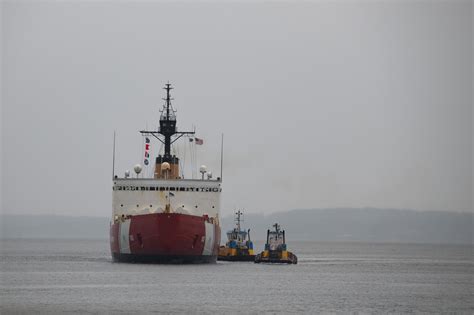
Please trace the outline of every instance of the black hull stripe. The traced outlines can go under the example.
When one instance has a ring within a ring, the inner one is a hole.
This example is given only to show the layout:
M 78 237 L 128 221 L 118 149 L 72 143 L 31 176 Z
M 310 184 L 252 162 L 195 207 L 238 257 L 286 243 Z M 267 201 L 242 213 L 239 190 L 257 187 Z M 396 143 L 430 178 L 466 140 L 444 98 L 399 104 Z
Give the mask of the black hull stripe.
M 245 255 L 241 256 L 218 256 L 217 260 L 222 261 L 249 261 L 253 262 L 255 259 L 255 255 Z
M 113 257 L 114 262 L 139 263 L 147 263 L 170 264 L 175 264 L 212 263 L 216 263 L 217 256 L 210 256 L 198 255 L 194 256 L 190 255 L 147 255 L 125 254 L 121 254 L 113 253 L 112 257 Z

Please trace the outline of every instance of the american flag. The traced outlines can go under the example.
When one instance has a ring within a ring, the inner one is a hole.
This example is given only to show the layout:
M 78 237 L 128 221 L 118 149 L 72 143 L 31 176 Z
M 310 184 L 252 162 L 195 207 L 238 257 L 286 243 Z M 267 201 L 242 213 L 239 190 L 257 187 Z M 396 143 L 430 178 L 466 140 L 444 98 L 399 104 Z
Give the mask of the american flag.
M 196 146 L 197 145 L 203 145 L 203 139 L 198 138 L 194 138 Z

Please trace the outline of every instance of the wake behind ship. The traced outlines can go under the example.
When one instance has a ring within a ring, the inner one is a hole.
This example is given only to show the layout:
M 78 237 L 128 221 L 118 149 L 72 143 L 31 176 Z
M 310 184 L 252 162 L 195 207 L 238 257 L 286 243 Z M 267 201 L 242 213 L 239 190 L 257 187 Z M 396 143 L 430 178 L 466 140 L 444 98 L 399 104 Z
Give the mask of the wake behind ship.
M 127 172 L 123 178 L 113 177 L 113 210 L 110 231 L 110 244 L 113 260 L 121 262 L 191 263 L 207 263 L 216 262 L 221 236 L 219 217 L 221 186 L 221 178 L 213 179 L 211 173 L 205 178 L 206 168 L 201 166 L 202 179 L 185 179 L 182 172 L 180 176 L 180 158 L 171 154 L 171 146 L 178 138 L 193 136 L 194 132 L 178 132 L 175 111 L 171 104 L 170 90 L 173 88 L 167 83 L 165 87 L 166 93 L 165 104 L 161 112 L 158 131 L 143 130 L 139 132 L 146 137 L 145 152 L 145 166 L 148 162 L 149 155 L 148 150 L 151 137 L 164 145 L 164 152 L 156 157 L 154 168 L 154 176 L 150 178 L 138 178 L 142 169 L 140 165 L 135 166 L 136 178 L 131 178 Z M 197 138 L 189 138 L 197 142 L 203 142 Z

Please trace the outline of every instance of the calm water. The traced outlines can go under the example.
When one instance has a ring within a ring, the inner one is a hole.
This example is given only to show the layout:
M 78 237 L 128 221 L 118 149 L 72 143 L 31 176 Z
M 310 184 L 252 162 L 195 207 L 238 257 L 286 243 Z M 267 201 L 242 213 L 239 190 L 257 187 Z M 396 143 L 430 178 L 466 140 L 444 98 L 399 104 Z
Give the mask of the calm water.
M 368 312 L 372 313 L 391 312 L 401 313 L 414 312 L 437 313 L 441 312 L 474 313 L 473 288 L 474 265 L 472 258 L 473 250 L 472 246 L 296 242 L 289 243 L 289 247 L 299 258 L 299 265 L 265 265 L 243 262 L 237 263 L 221 262 L 211 265 L 153 265 L 112 263 L 107 241 L 10 240 L 1 242 L 1 252 L 0 313 L 34 312 L 119 313 L 145 312 L 182 313 L 261 313 Z M 258 249 L 262 249 L 262 243 L 256 243 Z

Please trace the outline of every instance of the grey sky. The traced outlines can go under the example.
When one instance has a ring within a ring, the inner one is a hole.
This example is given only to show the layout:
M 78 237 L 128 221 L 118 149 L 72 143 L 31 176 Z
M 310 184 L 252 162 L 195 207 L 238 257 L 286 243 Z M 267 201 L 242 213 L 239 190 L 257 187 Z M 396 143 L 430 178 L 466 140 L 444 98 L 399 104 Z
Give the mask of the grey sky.
M 174 86 L 173 94 L 180 129 L 197 128 L 197 135 L 206 141 L 198 153 L 199 162 L 207 165 L 215 174 L 219 173 L 220 132 L 225 134 L 225 160 L 222 213 L 226 214 L 241 206 L 249 212 L 271 212 L 299 208 L 340 207 L 364 207 L 407 208 L 424 210 L 472 211 L 472 15 L 472 2 L 448 1 L 269 3 L 162 3 L 109 2 L 2 2 L 2 175 L 2 210 L 7 213 L 45 213 L 104 216 L 111 212 L 111 156 L 113 130 L 117 131 L 117 170 L 120 174 L 141 160 L 142 139 L 136 131 L 156 125 L 163 95 L 162 85 L 169 80 Z

